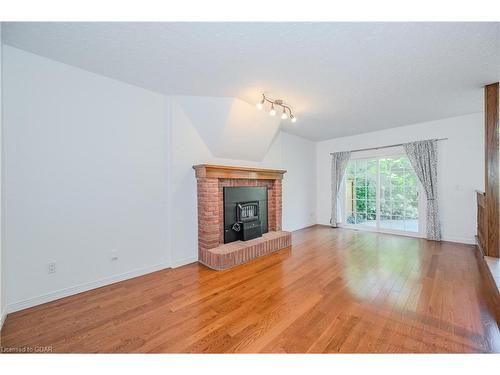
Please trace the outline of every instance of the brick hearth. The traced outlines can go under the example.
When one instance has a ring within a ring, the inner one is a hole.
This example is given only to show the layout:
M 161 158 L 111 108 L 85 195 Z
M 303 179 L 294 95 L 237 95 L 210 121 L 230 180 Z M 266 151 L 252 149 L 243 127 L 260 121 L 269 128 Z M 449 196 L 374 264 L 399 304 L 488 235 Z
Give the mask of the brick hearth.
M 218 270 L 233 267 L 255 258 L 289 246 L 291 245 L 291 233 L 281 231 L 282 219 L 282 180 L 285 170 L 276 170 L 210 165 L 203 164 L 192 167 L 196 170 L 197 184 L 198 214 L 198 239 L 199 261 L 209 267 Z M 224 245 L 223 194 L 223 188 L 230 186 L 268 186 L 268 231 L 263 237 L 248 241 L 238 241 Z

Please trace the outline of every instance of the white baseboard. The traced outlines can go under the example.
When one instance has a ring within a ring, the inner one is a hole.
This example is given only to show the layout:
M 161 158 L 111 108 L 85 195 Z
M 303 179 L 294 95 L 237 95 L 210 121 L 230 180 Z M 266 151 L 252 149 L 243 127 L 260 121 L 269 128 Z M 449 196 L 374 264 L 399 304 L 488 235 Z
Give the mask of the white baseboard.
M 170 267 L 164 264 L 158 264 L 156 265 L 134 270 L 120 274 L 89 282 L 62 289 L 39 296 L 16 302 L 8 304 L 5 312 L 10 313 L 59 299 L 76 294 L 97 288 L 143 275 Z
M 1 310 L 0 325 L 0 332 L 2 328 L 4 323 L 7 316 L 7 313 L 4 309 L 2 312 Z
M 192 256 L 194 257 L 189 257 L 178 260 L 173 260 L 171 264 L 171 268 L 175 268 L 192 263 L 198 261 L 198 257 L 196 256 Z
M 317 223 L 304 223 L 302 224 L 297 226 L 293 226 L 289 227 L 283 226 L 282 230 L 292 232 L 307 228 L 317 225 Z
M 476 242 L 475 238 L 457 237 L 453 237 L 445 236 L 440 240 L 444 241 L 458 243 L 474 245 L 476 244 Z

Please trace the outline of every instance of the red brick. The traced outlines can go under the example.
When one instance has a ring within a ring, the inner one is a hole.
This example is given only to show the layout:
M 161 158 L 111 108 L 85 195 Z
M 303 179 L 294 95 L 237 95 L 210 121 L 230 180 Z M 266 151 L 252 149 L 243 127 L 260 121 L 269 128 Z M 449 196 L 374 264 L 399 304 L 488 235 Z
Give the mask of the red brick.
M 270 232 L 268 237 L 274 235 L 272 232 L 281 231 L 282 213 L 282 185 L 281 180 L 264 180 L 230 179 L 198 178 L 197 183 L 198 218 L 198 229 L 199 261 L 215 269 L 222 269 L 242 263 L 256 256 L 264 255 L 279 248 L 290 246 L 290 237 L 286 232 L 282 232 L 281 240 L 271 239 L 263 241 L 258 246 L 250 247 L 246 250 L 238 248 L 234 254 L 225 254 L 221 256 L 213 253 L 207 254 L 208 250 L 217 251 L 233 244 L 223 244 L 223 187 L 230 186 L 268 186 L 268 228 Z

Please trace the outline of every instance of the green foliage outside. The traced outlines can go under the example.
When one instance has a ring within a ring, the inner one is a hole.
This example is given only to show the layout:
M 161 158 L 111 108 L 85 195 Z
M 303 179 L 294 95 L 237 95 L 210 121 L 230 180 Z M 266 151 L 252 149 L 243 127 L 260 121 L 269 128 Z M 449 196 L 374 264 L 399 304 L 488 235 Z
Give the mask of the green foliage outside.
M 418 185 L 416 177 L 407 157 L 403 156 L 396 158 L 353 160 L 349 162 L 346 172 L 346 195 L 347 223 L 358 224 L 370 221 L 375 221 L 377 208 L 376 204 L 377 164 L 379 162 L 380 174 L 380 210 L 381 220 L 401 220 L 418 218 Z

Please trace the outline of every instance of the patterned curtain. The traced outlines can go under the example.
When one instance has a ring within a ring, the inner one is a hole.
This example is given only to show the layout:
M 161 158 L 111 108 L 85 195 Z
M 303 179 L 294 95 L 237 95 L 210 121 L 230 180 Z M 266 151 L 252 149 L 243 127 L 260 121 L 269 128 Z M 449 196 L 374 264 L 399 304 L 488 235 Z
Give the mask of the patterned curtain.
M 425 191 L 427 202 L 426 225 L 427 239 L 439 241 L 441 238 L 441 230 L 439 218 L 437 190 L 437 140 L 426 140 L 405 144 L 404 148 L 412 166 L 415 172 L 423 186 Z
M 332 191 L 331 204 L 331 217 L 330 222 L 332 227 L 337 227 L 337 225 L 340 221 L 338 217 L 338 201 L 340 189 L 341 185 L 350 156 L 351 152 L 339 152 L 332 154 L 331 175 L 331 187 Z

